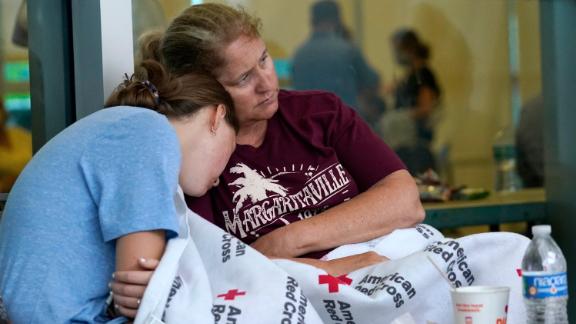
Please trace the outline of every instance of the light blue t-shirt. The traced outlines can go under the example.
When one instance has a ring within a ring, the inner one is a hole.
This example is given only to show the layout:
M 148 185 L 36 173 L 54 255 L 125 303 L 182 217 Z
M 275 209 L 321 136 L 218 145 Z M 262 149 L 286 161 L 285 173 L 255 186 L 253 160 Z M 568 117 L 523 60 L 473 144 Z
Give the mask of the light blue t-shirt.
M 0 293 L 3 297 L 10 319 L 16 323 L 100 323 L 108 320 L 105 316 L 105 301 L 109 293 L 108 284 L 115 269 L 115 242 L 119 237 L 135 232 L 165 229 L 169 238 L 175 236 L 178 228 L 173 199 L 177 186 L 181 156 L 177 135 L 165 116 L 147 109 L 130 107 L 115 107 L 101 110 L 71 125 L 46 144 L 27 165 L 10 193 L 0 225 Z

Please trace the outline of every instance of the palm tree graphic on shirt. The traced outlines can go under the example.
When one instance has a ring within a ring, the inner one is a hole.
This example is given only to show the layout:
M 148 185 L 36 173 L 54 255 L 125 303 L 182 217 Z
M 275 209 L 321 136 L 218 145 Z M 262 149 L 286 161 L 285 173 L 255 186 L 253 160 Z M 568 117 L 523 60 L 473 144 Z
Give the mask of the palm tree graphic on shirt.
M 235 212 L 237 213 L 247 199 L 251 199 L 252 204 L 268 198 L 267 192 L 275 193 L 283 197 L 287 195 L 287 189 L 276 183 L 279 181 L 272 178 L 267 178 L 263 176 L 243 163 L 239 163 L 230 169 L 230 172 L 236 174 L 243 174 L 243 177 L 237 178 L 234 182 L 230 183 L 230 186 L 236 186 L 240 188 L 235 193 L 232 200 L 237 203 L 236 205 Z

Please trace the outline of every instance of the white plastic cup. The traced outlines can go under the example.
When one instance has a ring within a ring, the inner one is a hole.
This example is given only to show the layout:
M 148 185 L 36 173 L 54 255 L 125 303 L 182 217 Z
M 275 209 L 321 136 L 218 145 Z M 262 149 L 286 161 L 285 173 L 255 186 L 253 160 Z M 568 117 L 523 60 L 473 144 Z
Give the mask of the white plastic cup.
M 451 290 L 454 314 L 455 324 L 507 324 L 508 303 L 510 288 L 506 287 L 482 286 L 471 286 L 469 287 L 462 287 Z

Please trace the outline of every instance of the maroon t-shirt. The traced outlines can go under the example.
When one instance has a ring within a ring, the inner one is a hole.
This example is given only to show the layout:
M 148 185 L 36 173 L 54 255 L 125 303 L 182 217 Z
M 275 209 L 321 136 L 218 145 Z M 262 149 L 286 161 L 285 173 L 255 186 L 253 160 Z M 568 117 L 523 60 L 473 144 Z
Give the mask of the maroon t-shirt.
M 269 121 L 264 141 L 258 149 L 248 145 L 238 145 L 220 179 L 220 185 L 201 198 L 189 198 L 188 202 L 191 209 L 248 244 L 254 242 L 257 238 L 285 225 L 313 216 L 331 207 L 346 201 L 364 191 L 392 172 L 405 168 L 402 162 L 388 146 L 372 132 L 366 123 L 350 108 L 344 105 L 339 98 L 330 93 L 317 91 L 287 91 L 281 90 L 279 94 L 279 110 Z

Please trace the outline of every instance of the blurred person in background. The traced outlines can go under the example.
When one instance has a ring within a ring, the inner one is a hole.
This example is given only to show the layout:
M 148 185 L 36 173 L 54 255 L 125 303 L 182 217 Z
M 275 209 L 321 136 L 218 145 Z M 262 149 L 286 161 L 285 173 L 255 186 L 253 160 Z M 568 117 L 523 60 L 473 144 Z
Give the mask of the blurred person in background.
M 441 89 L 432 70 L 428 67 L 428 61 L 430 57 L 430 48 L 422 42 L 416 32 L 410 29 L 400 29 L 392 35 L 391 42 L 395 59 L 404 71 L 404 76 L 398 81 L 388 86 L 386 92 L 392 94 L 394 98 L 395 113 L 383 116 L 383 130 L 384 136 L 401 136 L 396 130 L 396 135 L 389 130 L 394 128 L 404 134 L 404 138 L 398 140 L 398 145 L 392 145 L 413 175 L 435 168 L 435 160 L 430 148 L 433 138 L 432 116 L 439 104 Z M 394 124 L 405 125 L 400 127 Z
M 336 1 L 328 0 L 321 0 L 312 5 L 310 14 L 312 30 L 310 38 L 298 48 L 293 58 L 292 67 L 292 87 L 297 90 L 326 90 L 336 94 L 349 106 L 356 109 L 367 122 L 374 120 L 375 114 L 371 111 L 380 110 L 376 115 L 384 111 L 385 105 L 383 100 L 378 101 L 377 92 L 379 88 L 380 77 L 368 64 L 359 48 L 352 43 L 350 31 L 344 25 L 341 18 L 340 9 Z

